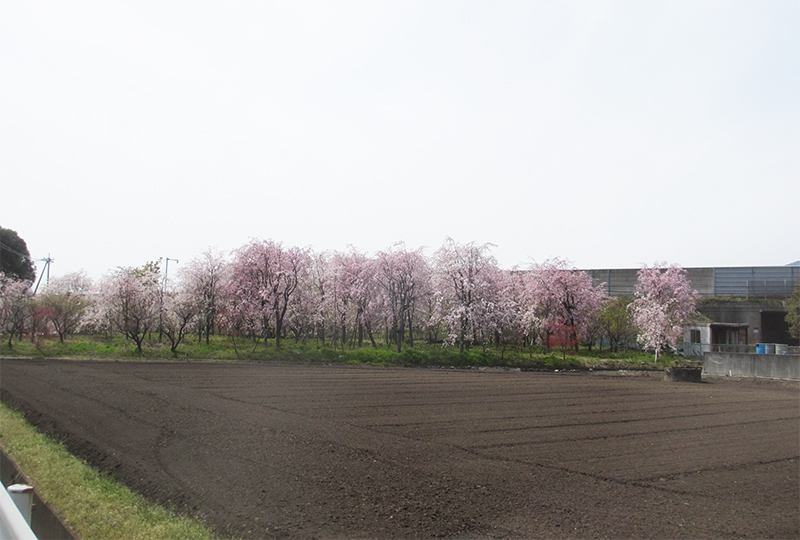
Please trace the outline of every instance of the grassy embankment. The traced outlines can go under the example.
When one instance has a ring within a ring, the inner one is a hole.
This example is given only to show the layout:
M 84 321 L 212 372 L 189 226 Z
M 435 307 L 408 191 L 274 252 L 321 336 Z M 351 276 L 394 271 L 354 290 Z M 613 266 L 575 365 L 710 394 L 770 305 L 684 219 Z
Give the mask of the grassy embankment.
M 174 355 L 165 341 L 159 343 L 156 336 L 145 344 L 141 356 L 130 341 L 121 336 L 71 336 L 64 344 L 53 338 L 38 338 L 32 344 L 30 340 L 15 341 L 11 350 L 4 342 L 0 355 L 12 357 L 60 357 L 94 359 L 226 361 L 283 362 L 385 366 L 476 367 L 501 367 L 533 369 L 662 369 L 676 365 L 692 364 L 687 359 L 669 354 L 660 354 L 657 364 L 652 353 L 647 354 L 640 351 L 626 351 L 618 353 L 602 350 L 581 348 L 578 352 L 553 349 L 549 352 L 541 348 L 518 348 L 511 346 L 501 349 L 474 347 L 468 352 L 459 354 L 457 347 L 446 347 L 417 342 L 413 348 L 407 347 L 399 354 L 391 348 L 370 346 L 335 348 L 328 344 L 324 346 L 316 342 L 300 343 L 285 339 L 279 349 L 272 340 L 266 345 L 261 341 L 240 338 L 236 340 L 218 336 L 213 337 L 208 345 L 192 339 L 183 342 Z
M 177 540 L 188 539 L 209 540 L 219 537 L 198 520 L 183 516 L 152 503 L 116 482 L 107 474 L 96 471 L 84 462 L 69 454 L 63 445 L 39 433 L 19 413 L 0 404 L 0 445 L 27 475 L 46 504 L 57 512 L 83 540 L 136 539 L 154 539 Z

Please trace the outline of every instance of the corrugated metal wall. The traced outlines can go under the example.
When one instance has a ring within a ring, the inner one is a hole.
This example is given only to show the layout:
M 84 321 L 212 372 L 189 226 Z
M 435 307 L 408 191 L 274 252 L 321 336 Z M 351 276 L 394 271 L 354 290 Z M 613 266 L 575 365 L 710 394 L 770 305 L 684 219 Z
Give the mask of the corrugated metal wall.
M 705 297 L 724 296 L 759 299 L 778 298 L 788 298 L 795 284 L 800 278 L 800 266 L 784 266 L 780 267 L 731 267 L 709 268 L 686 268 L 687 276 L 695 290 Z M 638 269 L 597 269 L 595 270 L 586 270 L 592 277 L 595 284 L 605 283 L 607 295 L 614 297 L 626 296 L 633 297 L 638 279 Z
M 714 287 L 716 296 L 732 296 L 748 298 L 785 298 L 790 295 L 795 283 L 800 277 L 800 266 L 786 266 L 784 267 L 741 267 L 719 268 L 715 269 Z

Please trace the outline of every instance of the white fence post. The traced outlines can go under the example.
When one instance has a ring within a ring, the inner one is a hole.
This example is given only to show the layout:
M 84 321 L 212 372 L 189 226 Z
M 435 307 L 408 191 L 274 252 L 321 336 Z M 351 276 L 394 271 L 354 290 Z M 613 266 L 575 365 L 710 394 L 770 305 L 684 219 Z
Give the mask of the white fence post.
M 7 487 L 7 491 L 16 505 L 29 526 L 30 526 L 33 503 L 33 487 L 25 484 L 14 484 Z
M 4 540 L 37 540 L 28 523 L 10 494 L 6 489 L 0 489 L 0 537 Z M 30 519 L 30 505 L 28 511 L 28 519 Z M 30 499 L 30 494 L 25 494 Z

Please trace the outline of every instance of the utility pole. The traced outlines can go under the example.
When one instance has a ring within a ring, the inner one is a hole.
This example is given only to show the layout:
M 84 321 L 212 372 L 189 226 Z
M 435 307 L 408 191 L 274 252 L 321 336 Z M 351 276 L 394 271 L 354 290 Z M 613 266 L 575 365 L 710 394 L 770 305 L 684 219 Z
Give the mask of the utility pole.
M 43 276 L 44 276 L 46 272 L 47 277 L 46 284 L 49 284 L 50 264 L 55 261 L 50 257 L 50 253 L 46 258 L 42 259 L 38 259 L 38 261 L 44 262 L 45 265 L 40 275 L 36 285 L 32 294 L 35 295 L 37 291 Z
M 178 264 L 180 260 L 175 259 L 171 259 L 168 257 L 166 257 L 165 260 L 166 261 L 165 266 L 165 272 L 164 283 L 163 288 L 164 286 L 164 292 L 166 289 L 168 276 L 168 272 L 169 262 L 171 260 Z
M 159 325 L 159 343 L 161 342 L 163 335 L 163 314 L 164 310 L 163 301 L 164 295 L 166 291 L 168 276 L 168 269 L 170 260 L 174 261 L 176 264 L 180 262 L 176 259 L 172 259 L 166 256 L 165 261 L 165 272 L 164 279 L 161 292 L 160 293 L 160 302 Z

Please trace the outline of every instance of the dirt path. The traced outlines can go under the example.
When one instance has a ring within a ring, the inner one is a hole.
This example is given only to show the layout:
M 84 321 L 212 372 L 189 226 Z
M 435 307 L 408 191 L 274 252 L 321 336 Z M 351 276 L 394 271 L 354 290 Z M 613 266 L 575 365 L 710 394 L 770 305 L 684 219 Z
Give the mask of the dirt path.
M 720 379 L 705 384 L 665 383 L 659 375 L 631 377 L 610 375 L 236 364 L 93 362 L 3 359 L 0 363 L 2 400 L 24 410 L 34 425 L 65 440 L 70 450 L 145 494 L 196 513 L 221 530 L 253 538 L 414 538 L 418 537 L 507 538 L 796 538 L 800 536 L 800 386 L 790 383 Z

